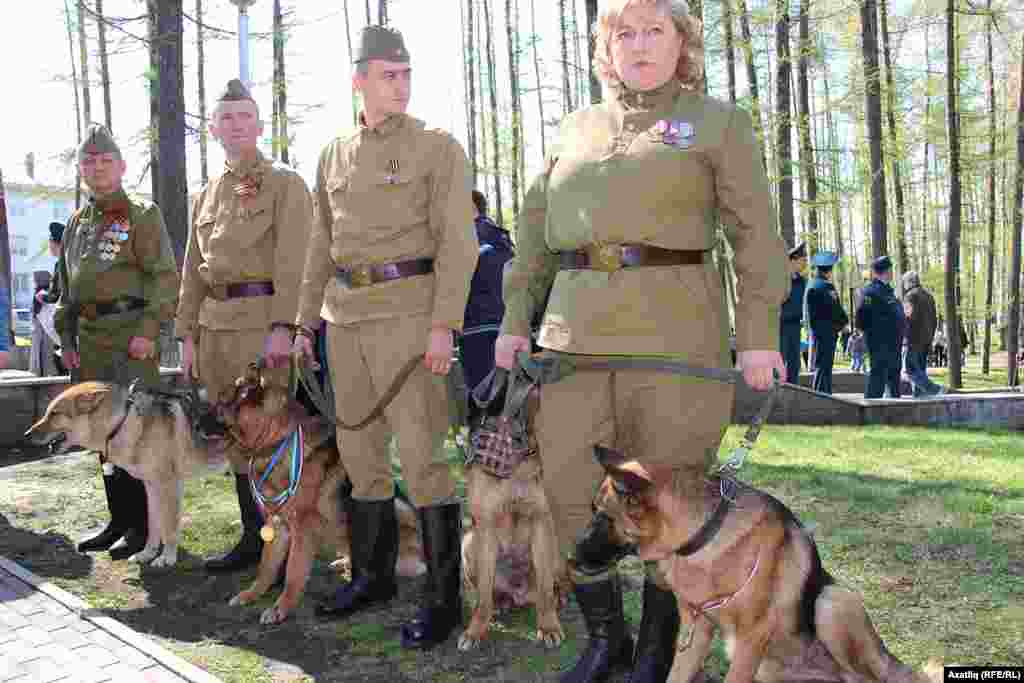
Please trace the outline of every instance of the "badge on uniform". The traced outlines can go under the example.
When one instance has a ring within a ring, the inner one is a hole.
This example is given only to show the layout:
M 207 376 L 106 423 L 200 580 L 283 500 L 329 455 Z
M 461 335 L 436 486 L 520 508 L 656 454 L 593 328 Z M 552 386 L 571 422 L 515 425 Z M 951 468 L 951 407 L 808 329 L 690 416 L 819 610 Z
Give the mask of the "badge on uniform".
M 661 142 L 681 150 L 689 149 L 693 145 L 695 134 L 695 128 L 691 122 L 674 119 L 669 120 L 663 119 L 657 122 L 654 127 L 654 132 Z
M 385 179 L 388 184 L 395 184 L 399 173 L 400 167 L 399 160 L 393 159 L 388 161 L 388 166 L 387 164 L 388 171 Z

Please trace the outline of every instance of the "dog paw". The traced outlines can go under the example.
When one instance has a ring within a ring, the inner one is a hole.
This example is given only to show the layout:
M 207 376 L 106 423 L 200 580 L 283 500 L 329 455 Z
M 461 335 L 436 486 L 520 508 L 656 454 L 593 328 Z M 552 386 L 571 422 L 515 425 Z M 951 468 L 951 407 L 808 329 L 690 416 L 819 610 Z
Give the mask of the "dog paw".
M 148 564 L 158 556 L 160 552 L 160 547 L 151 547 L 147 546 L 137 553 L 136 553 L 128 558 L 130 562 L 142 564 Z
M 537 634 L 538 640 L 548 649 L 554 649 L 559 647 L 564 639 L 564 632 L 560 629 L 556 629 L 548 630 L 540 629 Z
M 264 625 L 274 625 L 282 623 L 287 619 L 288 611 L 285 609 L 276 605 L 263 611 L 260 618 L 260 623 Z
M 232 598 L 229 602 L 229 606 L 244 606 L 254 601 L 258 596 L 249 591 L 243 591 Z
M 458 649 L 461 651 L 470 651 L 476 649 L 481 643 L 483 639 L 482 637 L 472 634 L 468 628 L 459 638 L 458 643 Z
M 170 553 L 165 552 L 156 557 L 150 564 L 151 567 L 158 568 L 170 568 L 176 565 L 177 561 L 177 553 L 170 554 Z

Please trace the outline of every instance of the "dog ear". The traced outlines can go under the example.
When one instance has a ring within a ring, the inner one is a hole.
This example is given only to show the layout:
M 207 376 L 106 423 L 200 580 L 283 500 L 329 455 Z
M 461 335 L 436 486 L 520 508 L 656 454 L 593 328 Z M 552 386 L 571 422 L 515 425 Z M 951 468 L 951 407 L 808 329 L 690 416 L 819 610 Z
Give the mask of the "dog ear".
M 110 394 L 110 387 L 103 387 L 84 391 L 75 396 L 75 409 L 78 414 L 89 414 L 95 411 Z
M 649 472 L 637 462 L 628 460 L 624 452 L 619 450 L 595 444 L 595 459 L 601 464 L 619 492 L 629 495 L 639 495 L 643 493 L 653 485 L 653 480 Z
M 604 469 L 610 473 L 616 470 L 627 461 L 625 454 L 619 450 L 604 446 L 599 444 L 595 444 L 594 449 L 594 456 L 596 460 Z

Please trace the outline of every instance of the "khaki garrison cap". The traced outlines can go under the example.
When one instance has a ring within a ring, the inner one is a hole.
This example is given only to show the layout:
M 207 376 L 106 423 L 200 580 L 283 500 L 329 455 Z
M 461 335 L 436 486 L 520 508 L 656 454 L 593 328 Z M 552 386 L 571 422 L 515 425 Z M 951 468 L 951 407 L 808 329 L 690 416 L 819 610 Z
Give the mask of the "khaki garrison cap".
M 111 153 L 121 159 L 121 152 L 117 144 L 114 140 L 110 132 L 101 124 L 92 124 L 87 131 L 83 141 L 78 150 L 78 158 L 80 162 L 87 156 Z
M 235 101 L 250 101 L 255 102 L 249 90 L 240 79 L 235 78 L 228 81 L 223 91 L 219 96 L 216 101 L 220 102 Z
M 356 64 L 369 60 L 376 59 L 397 62 L 410 62 L 409 54 L 405 46 L 403 37 L 399 31 L 385 26 L 372 25 L 363 28 L 358 38 L 358 43 L 355 60 Z

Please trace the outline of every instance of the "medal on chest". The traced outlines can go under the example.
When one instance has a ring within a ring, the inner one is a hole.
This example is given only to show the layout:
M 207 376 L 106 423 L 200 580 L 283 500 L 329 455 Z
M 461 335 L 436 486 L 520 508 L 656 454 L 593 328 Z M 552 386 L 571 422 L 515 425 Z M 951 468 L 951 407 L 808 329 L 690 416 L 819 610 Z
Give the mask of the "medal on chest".
M 655 135 L 662 143 L 676 148 L 682 150 L 688 149 L 693 145 L 695 137 L 695 129 L 693 124 L 687 121 L 675 119 L 662 119 L 655 123 L 654 128 Z
M 397 181 L 400 169 L 400 165 L 397 159 L 388 160 L 387 169 L 387 174 L 384 178 L 388 184 L 395 184 Z

